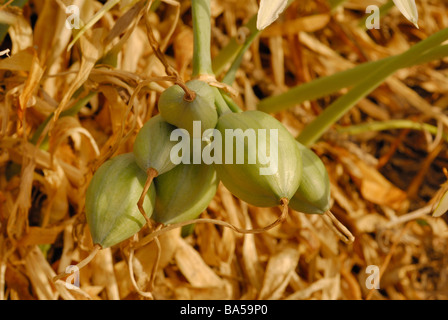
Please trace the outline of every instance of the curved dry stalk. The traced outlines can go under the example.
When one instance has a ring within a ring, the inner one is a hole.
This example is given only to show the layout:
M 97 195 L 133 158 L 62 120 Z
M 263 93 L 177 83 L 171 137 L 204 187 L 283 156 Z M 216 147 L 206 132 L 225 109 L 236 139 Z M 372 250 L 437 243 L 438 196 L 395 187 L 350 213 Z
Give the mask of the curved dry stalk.
M 175 7 L 176 12 L 175 14 L 174 21 L 170 29 L 165 37 L 164 42 L 160 45 L 162 51 L 165 51 L 168 46 L 169 42 L 177 27 L 178 22 L 180 18 L 181 8 L 181 6 L 179 2 L 170 0 L 161 0 L 164 2 Z
M 131 281 L 133 286 L 137 292 L 139 294 L 144 297 L 149 299 L 154 300 L 154 298 L 151 292 L 145 292 L 141 290 L 138 286 L 137 282 L 136 282 L 134 274 L 133 265 L 134 251 L 135 249 L 131 247 L 130 249 L 129 256 L 128 265 L 129 269 L 129 273 Z
M 80 127 L 72 127 L 68 129 L 67 129 L 62 133 L 57 135 L 54 142 L 55 143 L 50 146 L 50 149 L 52 164 L 54 167 L 54 155 L 59 147 L 66 138 L 76 133 L 85 136 L 90 144 L 94 152 L 96 157 L 100 157 L 100 150 L 95 140 L 89 131 L 83 127 L 79 126 Z
M 149 228 L 151 228 L 151 222 L 145 211 L 143 207 L 144 199 L 154 179 L 158 176 L 158 172 L 154 169 L 150 167 L 147 171 L 147 179 L 138 202 L 137 205 L 139 210 L 142 214 L 144 217 L 147 223 Z
M 151 5 L 153 1 L 148 1 L 146 9 L 145 22 L 147 31 L 147 35 L 149 43 L 154 53 L 159 60 L 163 65 L 165 69 L 166 74 L 171 77 L 175 77 L 175 84 L 179 85 L 183 89 L 185 93 L 184 99 L 187 101 L 193 101 L 196 95 L 195 92 L 188 88 L 185 84 L 185 82 L 176 70 L 170 65 L 154 35 L 150 22 L 148 13 Z M 180 6 L 172 2 L 168 1 L 169 4 L 176 6 L 179 16 L 180 14 Z M 174 29 L 169 32 L 169 38 L 174 33 Z M 176 22 L 174 26 L 178 23 Z M 178 17 L 175 19 L 178 20 Z
M 168 76 L 163 76 L 161 77 L 151 77 L 144 80 L 140 82 L 132 93 L 128 103 L 127 109 L 122 119 L 122 124 L 120 128 L 120 132 L 117 136 L 116 140 L 105 154 L 96 162 L 96 166 L 94 169 L 94 171 L 107 159 L 118 150 L 123 140 L 127 140 L 129 136 L 133 133 L 133 130 L 128 130 L 127 134 L 123 134 L 126 127 L 126 121 L 131 111 L 134 107 L 134 101 L 136 97 L 144 87 L 153 82 L 164 81 L 176 81 L 176 77 Z M 135 127 L 135 123 L 137 122 L 137 117 L 133 117 L 132 128 Z
M 180 78 L 179 74 L 177 72 L 168 62 L 165 56 L 161 50 L 159 45 L 154 35 L 151 25 L 150 26 L 149 14 L 148 14 L 153 1 L 151 0 L 147 2 L 145 18 L 145 23 L 147 31 L 148 40 L 151 47 L 153 51 L 156 56 L 164 66 L 165 67 L 165 71 L 168 76 L 175 76 L 176 78 Z
M 324 221 L 338 236 L 344 243 L 348 244 L 353 243 L 355 238 L 351 232 L 336 218 L 330 210 L 327 210 L 322 216 L 322 217 Z
M 229 228 L 238 233 L 245 234 L 253 234 L 262 233 L 267 231 L 273 228 L 283 222 L 286 218 L 288 214 L 289 210 L 289 205 L 288 207 L 289 200 L 285 198 L 281 198 L 282 207 L 282 211 L 280 216 L 273 222 L 267 226 L 262 228 L 250 229 L 243 229 L 235 226 L 230 223 L 223 221 L 214 219 L 204 218 L 200 218 L 182 222 L 170 225 L 165 226 L 165 227 L 155 231 L 144 238 L 136 245 L 136 248 L 139 248 L 147 244 L 152 241 L 156 238 L 165 233 L 174 229 L 183 227 L 187 225 L 201 223 L 209 223 Z
M 190 102 L 194 101 L 196 97 L 196 93 L 193 90 L 189 89 L 183 81 L 181 78 L 177 79 L 175 83 L 183 89 L 185 93 L 184 98 L 185 101 Z
M 72 286 L 69 288 L 67 288 L 67 284 L 63 281 L 62 280 L 58 280 L 54 283 L 59 286 L 60 286 L 69 291 L 71 291 L 75 292 L 80 295 L 84 298 L 88 300 L 93 300 L 91 296 L 88 293 L 81 289 L 76 286 Z M 64 294 L 61 293 L 62 298 L 66 300 L 76 300 L 70 292 L 66 293 L 69 295 L 68 297 Z
M 159 240 L 158 237 L 153 240 L 155 241 L 157 248 L 157 253 L 156 260 L 153 267 L 151 274 L 149 285 L 149 290 L 152 291 L 153 291 L 155 279 L 158 267 L 161 257 L 161 245 Z
M 78 270 L 79 270 L 86 266 L 96 255 L 102 248 L 99 244 L 96 244 L 89 255 L 84 259 L 74 266 L 78 268 Z M 53 281 L 54 282 L 72 274 L 73 273 L 70 273 L 64 272 L 56 276 L 52 279 Z
M 131 243 L 130 250 L 129 261 L 128 259 L 129 274 L 133 285 L 138 294 L 142 295 L 142 296 L 153 300 L 154 298 L 152 294 L 153 288 L 154 290 L 154 285 L 156 274 L 160 260 L 161 256 L 161 245 L 157 236 L 154 240 L 156 244 L 157 248 L 157 252 L 156 259 L 152 268 L 149 283 L 149 291 L 145 292 L 140 289 L 135 279 L 133 267 L 133 261 L 134 253 L 136 248 Z M 159 230 L 163 225 L 158 225 L 155 230 Z M 137 239 L 137 235 L 135 235 L 133 243 Z
M 237 97 L 240 93 L 230 85 L 227 84 L 222 82 L 219 82 L 214 75 L 206 74 L 200 74 L 192 78 L 193 79 L 202 81 L 207 83 L 211 86 L 224 90 L 225 92 L 229 94 L 233 97 Z
M 130 98 L 128 103 L 128 107 L 125 114 L 125 117 L 123 117 L 121 133 L 122 136 L 124 129 L 124 125 L 127 118 L 131 111 L 134 107 L 134 101 L 136 97 L 140 92 L 142 89 L 148 85 L 153 82 L 168 81 L 174 82 L 178 79 L 174 76 L 163 76 L 159 77 L 151 77 L 147 78 L 139 83 L 133 92 Z
M 405 214 L 397 217 L 386 223 L 385 228 L 391 228 L 401 224 L 409 222 L 409 221 L 418 219 L 429 214 L 433 212 L 433 208 L 434 204 L 432 205 L 428 205 L 411 212 Z

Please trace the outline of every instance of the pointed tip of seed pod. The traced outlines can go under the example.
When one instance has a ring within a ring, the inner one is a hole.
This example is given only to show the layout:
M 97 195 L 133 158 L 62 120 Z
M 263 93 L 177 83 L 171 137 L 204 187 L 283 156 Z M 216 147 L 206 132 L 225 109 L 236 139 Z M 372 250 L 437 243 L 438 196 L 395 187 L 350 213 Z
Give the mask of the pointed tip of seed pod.
M 147 173 L 146 171 L 148 177 L 148 181 L 150 178 L 151 180 L 155 178 L 159 175 L 158 171 L 154 168 L 150 167 L 149 169 L 148 167 Z
M 289 212 L 289 199 L 285 198 L 281 198 L 280 200 L 283 208 L 282 211 L 282 213 L 279 219 L 279 222 L 283 222 L 286 218 Z

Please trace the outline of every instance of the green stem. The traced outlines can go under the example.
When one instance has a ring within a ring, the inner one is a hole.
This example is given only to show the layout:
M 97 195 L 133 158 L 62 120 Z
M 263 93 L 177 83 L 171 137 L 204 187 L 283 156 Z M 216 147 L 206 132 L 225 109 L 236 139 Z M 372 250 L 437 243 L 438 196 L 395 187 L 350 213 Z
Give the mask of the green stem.
M 210 0 L 192 0 L 192 12 L 193 22 L 194 44 L 193 67 L 193 76 L 208 75 L 213 75 L 213 72 L 211 60 L 211 17 Z
M 448 38 L 448 27 L 434 34 L 415 45 L 405 52 L 395 57 L 383 65 L 376 71 L 372 73 L 346 94 L 338 99 L 328 107 L 312 122 L 302 131 L 297 140 L 306 146 L 309 146 L 316 142 L 326 131 L 357 103 L 380 85 L 388 77 L 398 70 L 414 63 L 421 54 L 439 45 Z
M 244 56 L 245 52 L 248 50 L 252 43 L 258 36 L 261 32 L 262 31 L 257 30 L 256 27 L 256 20 L 251 20 L 251 23 L 253 23 L 253 26 L 249 25 L 250 34 L 248 38 L 246 40 L 244 44 L 239 50 L 230 68 L 223 79 L 222 82 L 227 84 L 230 85 L 234 82 L 238 68 L 239 68 Z
M 278 112 L 290 108 L 303 102 L 317 99 L 339 91 L 340 90 L 354 85 L 359 82 L 359 79 L 365 77 L 395 58 L 397 56 L 391 56 L 380 60 L 363 63 L 350 69 L 339 72 L 329 76 L 319 78 L 310 82 L 292 88 L 286 92 L 278 95 L 269 97 L 261 100 L 256 108 L 265 112 Z M 432 49 L 423 54 L 415 61 L 410 64 L 405 67 L 427 63 L 431 61 L 438 60 L 448 55 L 448 45 L 443 45 Z
M 219 52 L 217 56 L 213 58 L 212 65 L 215 74 L 218 75 L 222 73 L 225 69 L 228 64 L 234 61 L 244 44 L 239 44 L 234 36 L 225 47 Z M 259 32 L 256 27 L 257 15 L 253 15 L 248 22 L 244 27 L 248 29 L 251 35 Z
M 239 107 L 235 101 L 229 96 L 225 93 L 222 93 L 222 96 L 225 101 L 230 109 L 233 113 L 238 113 L 243 112 Z
M 358 134 L 371 131 L 380 131 L 398 129 L 411 129 L 415 130 L 426 131 L 434 135 L 438 135 L 438 128 L 432 125 L 424 123 L 419 123 L 414 121 L 402 119 L 395 120 L 391 120 L 378 122 L 373 122 L 355 125 L 347 126 L 348 127 L 337 126 L 336 130 L 341 133 L 353 134 Z M 448 142 L 448 136 L 446 133 L 442 133 L 442 136 L 445 141 Z
M 220 116 L 226 113 L 232 112 L 232 111 L 227 104 L 223 97 L 223 95 L 219 89 L 215 87 L 212 87 L 213 90 L 215 94 L 215 105 L 217 109 L 218 115 Z
M 229 42 L 219 53 L 213 60 L 212 64 L 215 74 L 218 75 L 222 73 L 228 64 L 232 62 L 231 66 L 225 77 L 225 83 L 229 84 L 233 83 L 237 69 L 238 69 L 244 54 L 248 49 L 252 43 L 262 31 L 258 30 L 256 26 L 257 24 L 257 14 L 253 15 L 245 25 L 244 28 L 247 28 L 249 32 L 249 36 L 242 45 L 238 43 L 236 37 L 231 38 Z M 294 0 L 288 0 L 287 8 L 291 5 Z

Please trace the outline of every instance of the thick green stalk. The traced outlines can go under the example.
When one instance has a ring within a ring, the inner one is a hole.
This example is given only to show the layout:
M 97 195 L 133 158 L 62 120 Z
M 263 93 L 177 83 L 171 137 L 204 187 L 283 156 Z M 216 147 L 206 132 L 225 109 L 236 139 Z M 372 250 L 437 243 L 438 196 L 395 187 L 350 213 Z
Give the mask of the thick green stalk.
M 376 71 L 370 74 L 349 92 L 335 101 L 335 102 L 324 110 L 315 120 L 305 127 L 297 139 L 298 141 L 307 146 L 309 146 L 316 142 L 326 131 L 357 103 L 380 85 L 388 77 L 398 70 L 414 63 L 422 54 L 439 45 L 443 42 L 448 39 L 448 27 L 434 34 L 410 48 L 410 49 L 392 59 L 383 65 Z
M 265 98 L 258 103 L 257 109 L 266 112 L 278 112 L 290 108 L 303 102 L 317 99 L 339 91 L 340 90 L 354 85 L 359 82 L 359 78 L 364 78 L 396 57 L 394 56 L 375 61 L 363 63 L 350 69 L 339 72 L 329 76 L 319 78 L 310 82 L 292 88 L 286 92 L 278 95 Z M 432 49 L 423 54 L 415 61 L 410 64 L 405 67 L 427 63 L 436 60 L 438 60 L 448 55 L 448 45 L 443 45 Z
M 193 76 L 208 75 L 213 75 L 213 72 L 211 60 L 211 17 L 210 0 L 192 0 L 193 31 L 194 35 L 194 44 L 193 67 Z

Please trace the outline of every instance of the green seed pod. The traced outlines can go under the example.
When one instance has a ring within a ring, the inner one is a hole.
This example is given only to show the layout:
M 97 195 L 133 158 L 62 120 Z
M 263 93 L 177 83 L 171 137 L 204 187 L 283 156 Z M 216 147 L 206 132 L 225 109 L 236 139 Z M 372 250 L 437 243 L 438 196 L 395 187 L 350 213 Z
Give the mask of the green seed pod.
M 219 182 L 214 167 L 210 165 L 200 164 L 180 164 L 172 170 L 158 177 L 154 180 L 157 194 L 155 207 L 152 219 L 158 223 L 169 224 L 177 223 L 195 219 L 206 209 L 216 193 Z
M 302 159 L 303 171 L 300 186 L 290 201 L 288 206 L 297 211 L 309 214 L 323 214 L 330 209 L 330 185 L 328 173 L 321 159 L 311 150 L 298 142 L 297 143 L 302 153 Z
M 178 85 L 171 86 L 162 93 L 159 99 L 158 108 L 161 115 L 167 122 L 179 128 L 186 129 L 192 138 L 194 133 L 193 128 L 194 121 L 200 121 L 201 127 L 201 135 L 205 130 L 215 128 L 218 118 L 218 114 L 216 109 L 214 91 L 206 82 L 198 80 L 190 80 L 185 85 L 196 94 L 192 101 L 187 101 L 185 97 L 185 91 Z
M 177 165 L 171 161 L 171 151 L 177 143 L 176 141 L 171 141 L 171 134 L 176 127 L 166 122 L 160 115 L 156 115 L 146 122 L 137 135 L 134 144 L 133 150 L 138 166 L 147 173 L 147 178 L 137 204 L 138 208 L 149 224 L 149 218 L 143 207 L 144 200 L 144 196 L 148 191 L 150 186 L 154 178 L 171 170 Z
M 301 154 L 295 140 L 286 128 L 275 118 L 261 111 L 247 111 L 240 113 L 228 113 L 220 116 L 216 129 L 220 132 L 223 141 L 222 148 L 223 160 L 221 164 L 215 164 L 219 178 L 230 192 L 247 203 L 260 207 L 271 207 L 279 205 L 285 199 L 289 200 L 299 187 L 302 169 Z
M 132 236 L 140 230 L 146 221 L 139 211 L 136 205 L 144 186 L 146 178 L 146 174 L 138 166 L 132 153 L 128 153 L 117 156 L 112 159 L 107 161 L 97 170 L 92 178 L 86 193 L 85 211 L 87 220 L 93 240 L 94 244 L 99 244 L 102 248 L 106 248 L 115 245 Z M 151 217 L 155 203 L 155 187 L 152 185 L 145 197 L 144 210 Z
M 147 172 L 149 168 L 156 170 L 158 174 L 162 174 L 170 170 L 176 166 L 170 159 L 170 155 L 171 149 L 178 143 L 175 141 L 170 141 L 171 132 L 177 128 L 165 121 L 159 114 L 149 119 L 140 130 L 136 137 L 134 144 L 133 151 L 137 163 L 143 171 Z

